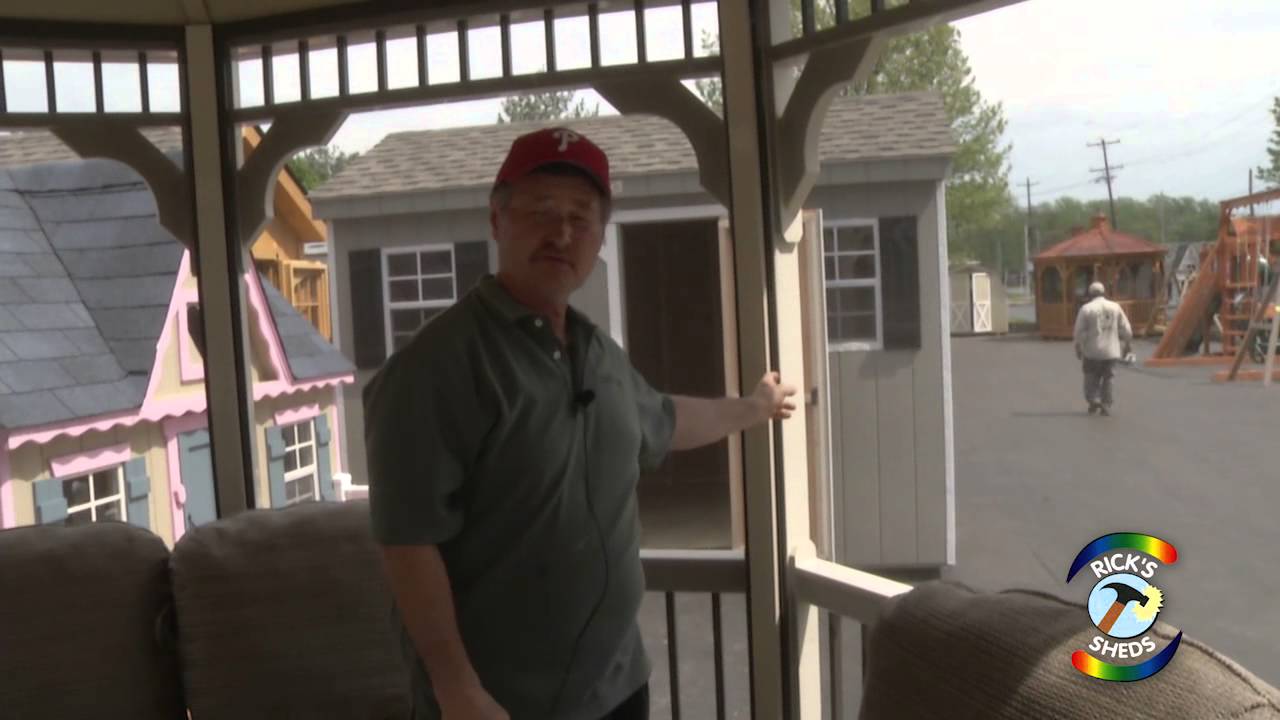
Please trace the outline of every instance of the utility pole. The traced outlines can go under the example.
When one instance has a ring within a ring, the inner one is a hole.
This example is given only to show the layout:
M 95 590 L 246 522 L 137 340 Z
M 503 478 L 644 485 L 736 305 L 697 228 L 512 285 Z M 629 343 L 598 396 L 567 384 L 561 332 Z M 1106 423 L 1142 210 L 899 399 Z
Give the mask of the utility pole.
M 1254 190 L 1254 172 L 1252 168 L 1249 169 L 1248 194 L 1253 196 Z M 1255 206 L 1251 204 L 1250 207 L 1250 217 L 1255 216 Z
M 1165 245 L 1165 191 L 1161 189 L 1160 194 L 1160 241 L 1161 245 Z
M 1118 229 L 1113 191 L 1114 171 L 1123 169 L 1124 165 L 1111 166 L 1109 162 L 1108 145 L 1120 144 L 1120 140 L 1112 140 L 1100 139 L 1099 143 L 1089 143 L 1088 147 L 1101 147 L 1104 160 L 1104 168 L 1100 169 L 1095 168 L 1090 171 L 1102 173 L 1104 175 L 1096 180 L 1100 182 L 1106 182 L 1108 191 L 1112 228 Z
M 1033 232 L 1033 207 L 1031 197 L 1031 187 L 1040 183 L 1033 183 L 1029 177 L 1026 180 L 1027 210 L 1027 218 L 1024 230 L 1024 253 L 1023 258 L 1024 288 L 1030 292 L 1031 284 L 1032 264 L 1030 254 L 1031 236 Z
M 996 258 L 997 270 L 1001 283 L 1005 282 L 1003 257 L 1003 239 L 997 232 L 994 236 L 996 251 Z

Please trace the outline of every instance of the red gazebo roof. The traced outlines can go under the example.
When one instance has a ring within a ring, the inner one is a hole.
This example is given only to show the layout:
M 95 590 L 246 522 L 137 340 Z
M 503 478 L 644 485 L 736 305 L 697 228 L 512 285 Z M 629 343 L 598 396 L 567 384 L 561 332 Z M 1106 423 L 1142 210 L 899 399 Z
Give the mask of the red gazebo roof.
M 1164 255 L 1166 251 L 1164 247 L 1140 237 L 1116 231 L 1110 225 L 1105 215 L 1099 214 L 1093 218 L 1090 228 L 1044 250 L 1035 256 L 1034 260 L 1042 260 L 1075 257 L 1115 255 L 1155 254 Z

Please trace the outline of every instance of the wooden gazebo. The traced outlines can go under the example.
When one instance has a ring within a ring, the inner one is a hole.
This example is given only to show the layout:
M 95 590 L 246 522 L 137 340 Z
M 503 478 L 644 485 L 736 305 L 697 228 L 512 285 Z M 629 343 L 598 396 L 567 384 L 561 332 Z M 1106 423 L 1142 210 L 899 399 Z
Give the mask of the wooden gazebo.
M 1077 233 L 1037 254 L 1033 259 L 1036 281 L 1036 302 L 1037 318 L 1041 336 L 1045 338 L 1072 338 L 1077 311 L 1088 299 L 1088 286 L 1096 280 L 1103 282 L 1107 289 L 1107 296 L 1121 304 L 1136 334 L 1146 335 L 1157 319 L 1162 303 L 1165 248 L 1143 238 L 1119 232 L 1112 228 L 1105 215 L 1096 215 L 1087 230 Z

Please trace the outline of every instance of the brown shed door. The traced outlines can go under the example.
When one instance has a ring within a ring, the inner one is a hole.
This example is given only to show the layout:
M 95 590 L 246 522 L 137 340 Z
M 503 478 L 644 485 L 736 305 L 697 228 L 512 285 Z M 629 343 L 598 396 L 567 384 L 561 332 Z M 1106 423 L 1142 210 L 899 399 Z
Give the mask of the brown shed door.
M 635 367 L 658 390 L 673 394 L 716 397 L 725 395 L 725 374 L 717 223 L 715 219 L 626 225 L 622 227 L 621 242 L 627 351 Z M 727 448 L 724 441 L 700 449 L 672 454 L 658 471 L 647 476 L 645 483 L 728 482 Z

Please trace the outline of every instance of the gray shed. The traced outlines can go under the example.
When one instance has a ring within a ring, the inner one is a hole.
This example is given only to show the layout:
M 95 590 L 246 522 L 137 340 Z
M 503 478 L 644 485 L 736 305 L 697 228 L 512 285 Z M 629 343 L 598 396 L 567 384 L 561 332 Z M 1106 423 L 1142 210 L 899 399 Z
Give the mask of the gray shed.
M 952 335 L 1003 334 L 1009 332 L 1009 315 L 1007 290 L 998 273 L 976 263 L 952 264 L 949 271 L 951 304 L 950 326 Z
M 954 492 L 947 373 L 945 182 L 954 145 L 942 98 L 933 93 L 835 98 L 823 123 L 819 146 L 821 170 L 804 206 L 823 253 L 827 330 L 831 487 L 836 556 L 861 567 L 936 567 L 947 563 L 955 544 L 947 503 Z M 391 134 L 310 195 L 316 216 L 330 223 L 336 344 L 357 366 L 357 383 L 346 390 L 344 419 L 349 468 L 365 465 L 360 388 L 390 354 L 413 337 L 419 326 L 470 290 L 481 276 L 496 269 L 487 205 L 492 180 L 512 139 L 534 126 L 508 124 Z M 690 142 L 676 126 L 657 117 L 635 115 L 574 120 L 567 124 L 600 145 L 610 156 L 615 208 L 593 276 L 570 300 L 630 354 L 633 364 L 658 389 L 713 397 L 756 379 L 738 378 L 737 344 L 732 335 L 733 257 L 727 209 L 704 189 Z M 717 445 L 677 454 L 640 482 L 640 511 L 650 546 L 710 547 L 742 543 L 741 458 L 723 441 Z M 415 289 L 427 279 L 432 293 Z

